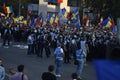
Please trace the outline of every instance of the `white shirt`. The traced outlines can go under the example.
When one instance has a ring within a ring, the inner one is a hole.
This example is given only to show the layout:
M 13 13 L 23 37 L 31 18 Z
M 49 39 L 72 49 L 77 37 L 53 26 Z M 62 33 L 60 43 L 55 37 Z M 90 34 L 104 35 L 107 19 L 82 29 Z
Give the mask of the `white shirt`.
M 85 52 L 87 50 L 86 45 L 86 41 L 81 41 L 80 43 L 81 49 L 83 49 Z
M 56 55 L 56 59 L 63 60 L 63 55 L 64 53 L 62 48 L 61 47 L 57 47 L 55 50 L 54 54 Z

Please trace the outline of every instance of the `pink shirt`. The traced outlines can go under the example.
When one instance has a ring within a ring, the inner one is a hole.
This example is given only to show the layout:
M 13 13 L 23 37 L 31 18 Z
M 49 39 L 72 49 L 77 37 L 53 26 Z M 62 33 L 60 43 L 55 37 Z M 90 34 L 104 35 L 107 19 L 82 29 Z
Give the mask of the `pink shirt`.
M 19 72 L 15 73 L 15 74 L 10 76 L 9 80 L 22 80 L 22 75 L 23 73 L 22 72 Z M 24 73 L 23 79 L 24 80 L 28 80 L 27 74 L 26 76 Z

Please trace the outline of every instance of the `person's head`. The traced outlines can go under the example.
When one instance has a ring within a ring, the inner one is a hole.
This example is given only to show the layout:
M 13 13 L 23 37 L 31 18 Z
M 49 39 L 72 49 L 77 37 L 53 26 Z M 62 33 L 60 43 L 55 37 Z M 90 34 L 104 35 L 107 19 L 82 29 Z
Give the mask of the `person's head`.
M 77 79 L 78 77 L 77 73 L 72 73 L 71 77 L 73 78 L 71 79 Z
M 16 73 L 15 69 L 13 68 L 9 68 L 9 73 L 13 75 L 14 74 Z
M 56 45 L 59 47 L 61 47 L 61 44 L 59 43 Z
M 54 70 L 54 66 L 53 65 L 49 65 L 48 70 L 49 72 L 53 72 Z
M 23 72 L 24 70 L 24 65 L 19 65 L 17 68 L 18 72 Z

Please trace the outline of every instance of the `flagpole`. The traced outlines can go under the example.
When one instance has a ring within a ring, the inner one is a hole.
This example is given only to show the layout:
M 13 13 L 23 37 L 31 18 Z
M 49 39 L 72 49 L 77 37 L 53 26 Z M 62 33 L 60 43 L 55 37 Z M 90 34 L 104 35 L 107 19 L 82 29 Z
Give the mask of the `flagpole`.
M 21 15 L 21 0 L 19 0 L 19 15 Z

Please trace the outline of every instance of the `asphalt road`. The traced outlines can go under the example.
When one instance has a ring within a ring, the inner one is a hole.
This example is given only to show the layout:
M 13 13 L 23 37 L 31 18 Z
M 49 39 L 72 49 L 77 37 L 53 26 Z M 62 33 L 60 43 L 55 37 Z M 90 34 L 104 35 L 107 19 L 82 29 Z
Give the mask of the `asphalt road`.
M 55 65 L 54 61 L 54 57 L 52 56 L 49 57 L 51 58 L 46 58 L 45 54 L 43 57 L 43 58 L 38 57 L 35 55 L 27 55 L 27 49 L 25 49 L 21 48 L 24 47 L 27 48 L 24 45 L 21 47 L 21 45 L 18 45 L 18 42 L 17 44 L 13 43 L 10 44 L 12 45 L 8 48 L 2 47 L 0 42 L 0 58 L 4 59 L 3 60 L 3 65 L 5 66 L 6 72 L 7 73 L 8 73 L 8 69 L 12 67 L 16 69 L 18 68 L 16 67 L 20 64 L 24 64 L 25 66 L 25 70 L 24 72 L 28 75 L 29 79 L 30 80 L 42 80 L 41 78 L 41 74 L 46 71 L 47 71 L 48 66 L 52 64 Z M 74 71 L 75 73 L 76 67 L 73 63 L 73 61 L 71 61 L 71 64 L 63 64 L 62 69 L 62 77 L 57 79 L 60 80 L 71 80 L 71 75 Z M 96 77 L 94 67 L 92 62 L 89 62 L 87 63 L 88 65 L 84 67 L 83 73 L 82 76 L 83 80 L 96 80 Z M 7 76 L 5 79 L 6 80 L 8 80 Z M 53 51 L 52 52 L 53 54 Z

